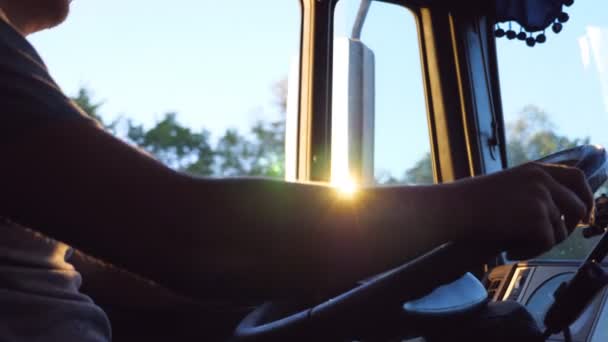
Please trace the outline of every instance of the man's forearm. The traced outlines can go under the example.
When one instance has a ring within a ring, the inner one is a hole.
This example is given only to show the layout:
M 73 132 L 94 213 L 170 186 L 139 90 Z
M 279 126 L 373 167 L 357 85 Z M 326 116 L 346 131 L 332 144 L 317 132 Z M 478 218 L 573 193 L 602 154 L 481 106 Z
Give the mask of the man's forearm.
M 7 165 L 20 165 L 2 170 L 3 191 L 0 206 L 6 216 L 117 265 L 151 278 L 170 288 L 193 295 L 203 291 L 209 294 L 233 296 L 239 294 L 266 296 L 284 291 L 308 291 L 342 287 L 359 278 L 395 265 L 450 238 L 450 231 L 443 232 L 434 225 L 433 213 L 428 211 L 430 205 L 442 207 L 441 187 L 419 188 L 408 187 L 361 190 L 352 200 L 342 198 L 332 189 L 322 186 L 294 184 L 262 179 L 229 179 L 219 180 L 199 179 L 174 172 L 146 155 L 91 125 L 63 124 L 53 128 L 31 129 L 12 149 L 8 144 L 3 152 Z
M 302 292 L 318 290 L 323 291 L 352 286 L 356 281 L 396 266 L 449 240 L 458 240 L 464 235 L 462 231 L 450 231 L 447 226 L 439 227 L 437 216 L 447 214 L 450 189 L 443 187 L 399 187 L 362 189 L 351 198 L 345 198 L 330 187 L 288 183 L 259 179 L 218 180 L 213 184 L 201 184 L 207 193 L 213 193 L 214 203 L 207 203 L 210 212 L 215 213 L 214 224 L 205 231 L 218 240 L 209 242 L 211 250 L 217 246 L 212 255 L 222 256 L 209 269 L 232 270 L 225 275 L 244 277 L 233 283 L 261 292 L 265 290 L 276 295 L 286 290 Z M 193 193 L 203 193 L 195 190 L 197 184 L 192 184 Z

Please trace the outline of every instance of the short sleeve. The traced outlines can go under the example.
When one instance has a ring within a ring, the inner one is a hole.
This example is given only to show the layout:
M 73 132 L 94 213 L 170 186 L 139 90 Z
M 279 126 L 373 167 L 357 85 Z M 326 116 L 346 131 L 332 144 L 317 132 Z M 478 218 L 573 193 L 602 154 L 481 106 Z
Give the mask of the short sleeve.
M 27 40 L 8 23 L 0 18 L 0 142 L 2 137 L 16 135 L 29 127 L 44 125 L 56 120 L 80 120 L 94 122 L 85 113 L 64 94 L 50 76 L 41 58 Z

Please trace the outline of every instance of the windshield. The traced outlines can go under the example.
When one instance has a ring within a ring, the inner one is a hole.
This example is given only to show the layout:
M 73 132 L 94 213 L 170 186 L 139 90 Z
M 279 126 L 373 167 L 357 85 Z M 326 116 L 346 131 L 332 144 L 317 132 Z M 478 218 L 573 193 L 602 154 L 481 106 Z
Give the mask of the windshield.
M 547 41 L 532 48 L 517 39 L 497 38 L 497 44 L 501 91 L 506 128 L 508 165 L 515 166 L 551 153 L 581 144 L 590 143 L 608 146 L 608 40 L 608 1 L 576 1 L 573 6 L 564 9 L 570 17 L 559 34 L 555 34 L 550 26 L 546 31 Z M 580 231 L 576 231 L 573 236 L 539 259 L 583 259 L 598 239 L 583 239 Z M 595 194 L 608 193 L 605 185 Z M 513 23 L 513 29 L 519 32 L 519 27 Z M 508 24 L 501 24 L 501 28 L 508 29 Z
M 74 1 L 71 5 L 71 15 L 65 23 L 55 29 L 34 34 L 30 39 L 44 59 L 55 80 L 88 114 L 95 117 L 108 131 L 154 155 L 158 160 L 175 169 L 200 176 L 259 176 L 284 178 L 285 115 L 289 98 L 297 103 L 297 92 L 288 94 L 288 85 L 292 79 L 290 69 L 298 69 L 301 22 L 301 4 L 299 0 L 266 0 L 262 2 L 234 1 L 209 2 L 179 0 L 168 4 L 160 1 L 130 0 L 109 0 L 105 1 Z

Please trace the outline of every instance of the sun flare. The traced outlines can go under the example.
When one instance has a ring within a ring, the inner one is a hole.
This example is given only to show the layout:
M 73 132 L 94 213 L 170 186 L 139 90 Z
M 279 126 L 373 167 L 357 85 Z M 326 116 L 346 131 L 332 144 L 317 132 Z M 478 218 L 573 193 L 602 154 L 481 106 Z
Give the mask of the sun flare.
M 359 187 L 357 183 L 350 177 L 346 177 L 339 180 L 334 180 L 331 185 L 336 189 L 342 197 L 348 198 L 352 198 L 357 192 Z

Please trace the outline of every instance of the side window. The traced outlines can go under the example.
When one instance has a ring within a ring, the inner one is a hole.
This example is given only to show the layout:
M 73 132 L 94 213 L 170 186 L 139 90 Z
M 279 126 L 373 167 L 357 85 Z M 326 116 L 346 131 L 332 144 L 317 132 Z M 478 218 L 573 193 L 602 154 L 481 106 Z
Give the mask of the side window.
M 595 2 L 577 2 L 568 9 L 571 19 L 563 25 L 563 30 L 557 35 L 548 29 L 546 42 L 529 49 L 524 42 L 503 38 L 497 39 L 497 47 L 504 116 L 506 124 L 508 166 L 515 166 L 530 160 L 534 160 L 551 153 L 579 145 L 590 143 L 608 146 L 608 136 L 605 131 L 608 126 L 608 55 L 608 15 L 605 10 L 598 10 Z M 580 231 L 576 231 L 570 238 L 542 257 L 549 259 L 583 259 L 598 240 L 583 238 Z M 600 188 L 597 194 L 606 193 L 606 188 Z
M 194 174 L 208 176 L 259 176 L 284 177 L 284 146 L 287 87 L 291 67 L 299 61 L 301 21 L 301 5 L 299 0 L 227 1 L 216 2 L 179 0 L 170 3 L 139 0 L 108 0 L 103 2 L 79 1 L 72 3 L 72 12 L 67 22 L 58 28 L 35 35 L 31 40 L 48 64 L 49 69 L 63 90 L 119 137 L 143 148 L 171 167 Z
M 433 174 L 430 157 L 430 145 L 416 19 L 413 13 L 405 7 L 380 1 L 340 0 L 337 4 L 334 15 L 335 23 L 333 72 L 332 139 L 332 183 L 344 182 L 345 178 L 352 182 L 374 184 L 433 184 Z

